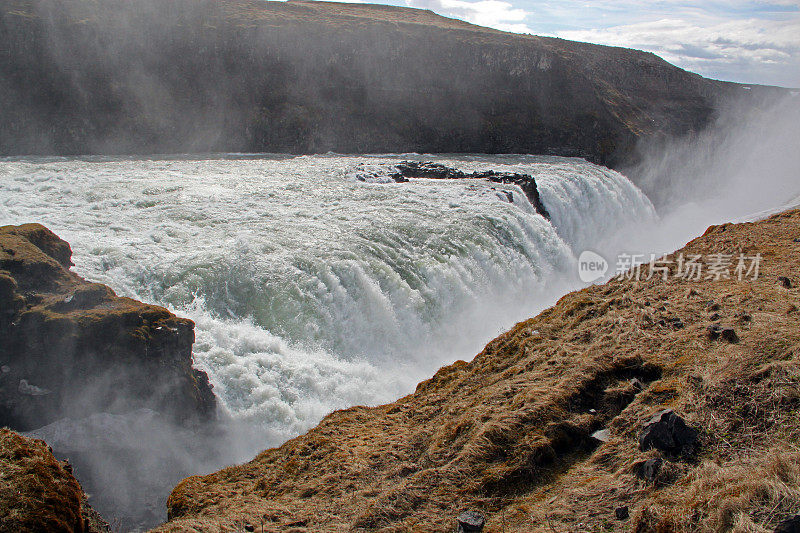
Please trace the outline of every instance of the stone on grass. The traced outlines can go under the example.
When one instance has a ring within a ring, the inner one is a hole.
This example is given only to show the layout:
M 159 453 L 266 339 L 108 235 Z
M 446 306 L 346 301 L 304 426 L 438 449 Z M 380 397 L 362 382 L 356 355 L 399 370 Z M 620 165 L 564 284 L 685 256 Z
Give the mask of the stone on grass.
M 796 515 L 792 517 L 787 519 L 786 519 L 779 523 L 773 533 L 800 533 L 800 515 Z
M 645 425 L 639 437 L 639 447 L 642 452 L 653 448 L 671 455 L 690 455 L 695 446 L 698 435 L 697 430 L 688 426 L 683 419 L 670 409 L 666 409 L 654 415 Z
M 478 533 L 482 532 L 485 524 L 485 518 L 481 513 L 474 511 L 465 511 L 458 516 L 458 524 L 457 533 Z

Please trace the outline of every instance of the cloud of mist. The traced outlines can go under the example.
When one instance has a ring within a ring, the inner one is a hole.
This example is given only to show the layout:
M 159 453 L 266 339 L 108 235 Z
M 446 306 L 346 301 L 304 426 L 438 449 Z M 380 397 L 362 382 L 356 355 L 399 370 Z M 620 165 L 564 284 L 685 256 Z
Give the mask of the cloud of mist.
M 626 239 L 629 248 L 646 249 L 651 253 L 670 252 L 680 247 L 710 225 L 758 217 L 800 204 L 800 96 L 788 93 L 781 97 L 767 96 L 740 100 L 723 111 L 714 125 L 701 133 L 690 137 L 643 144 L 640 148 L 642 159 L 635 167 L 623 169 L 623 173 L 631 177 L 653 202 L 660 216 L 657 227 L 631 229 Z
M 216 422 L 183 426 L 149 409 L 139 409 L 120 414 L 99 412 L 80 418 L 65 418 L 27 433 L 31 437 L 42 439 L 52 447 L 57 457 L 69 460 L 89 497 L 89 502 L 111 525 L 114 531 L 140 531 L 159 525 L 166 520 L 166 500 L 172 488 L 185 477 L 210 473 L 225 466 L 250 459 L 261 450 L 285 441 L 289 436 L 273 432 L 266 428 L 254 428 L 224 416 Z

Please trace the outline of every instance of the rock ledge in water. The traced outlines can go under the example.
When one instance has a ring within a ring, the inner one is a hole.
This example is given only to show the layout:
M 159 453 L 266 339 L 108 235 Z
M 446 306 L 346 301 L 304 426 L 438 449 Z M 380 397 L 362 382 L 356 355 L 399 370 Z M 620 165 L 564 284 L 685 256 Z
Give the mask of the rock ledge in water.
M 519 186 L 525 194 L 531 205 L 539 214 L 549 220 L 550 216 L 540 197 L 535 179 L 531 176 L 526 174 L 498 172 L 492 170 L 468 173 L 437 163 L 431 162 L 403 161 L 395 165 L 396 171 L 391 177 L 398 182 L 404 182 L 411 178 L 446 179 L 485 179 L 495 183 L 512 184 Z

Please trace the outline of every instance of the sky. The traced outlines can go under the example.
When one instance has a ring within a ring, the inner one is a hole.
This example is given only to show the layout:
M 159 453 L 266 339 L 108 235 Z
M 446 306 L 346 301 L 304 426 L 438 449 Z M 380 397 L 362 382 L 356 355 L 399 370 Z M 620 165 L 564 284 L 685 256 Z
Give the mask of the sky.
M 373 2 L 429 9 L 439 14 L 506 31 L 560 37 L 567 39 L 652 51 L 675 65 L 711 78 L 748 83 L 800 87 L 800 0 L 730 0 L 726 1 L 634 0 L 596 0 L 592 1 L 568 0 L 366 0 Z

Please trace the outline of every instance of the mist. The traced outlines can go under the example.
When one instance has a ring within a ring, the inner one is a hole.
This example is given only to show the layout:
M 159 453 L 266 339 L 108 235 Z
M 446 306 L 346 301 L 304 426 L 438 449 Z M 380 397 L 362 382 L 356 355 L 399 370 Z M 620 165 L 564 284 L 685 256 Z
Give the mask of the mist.
M 531 153 L 582 157 L 611 167 L 624 161 L 641 132 L 651 131 L 654 118 L 661 133 L 679 135 L 702 128 L 714 111 L 717 98 L 738 90 L 738 86 L 697 77 L 644 52 L 484 30 L 428 12 L 392 6 L 303 2 L 221 2 L 205 0 L 78 1 L 28 0 L 13 8 L 0 9 L 0 40 L 9 44 L 0 58 L 0 154 L 108 155 L 225 152 L 322 153 Z M 597 88 L 615 86 L 612 98 Z
M 115 532 L 144 531 L 163 523 L 166 518 L 166 500 L 172 488 L 185 477 L 210 473 L 224 467 L 249 460 L 262 450 L 278 445 L 294 435 L 261 426 L 257 427 L 231 418 L 220 410 L 217 421 L 200 424 L 180 424 L 148 408 L 114 414 L 103 410 L 81 418 L 65 418 L 25 434 L 46 441 L 58 458 L 68 460 L 89 498 L 89 502 L 110 524 Z
M 619 238 L 613 238 L 603 245 L 603 249 L 659 255 L 672 252 L 699 235 L 710 225 L 756 219 L 800 204 L 800 96 L 788 92 L 781 97 L 771 96 L 755 101 L 748 99 L 730 101 L 710 128 L 693 135 L 665 141 L 648 140 L 639 145 L 640 161 L 636 165 L 621 169 L 622 173 L 631 178 L 652 201 L 659 215 L 659 222 L 653 227 L 633 225 Z

